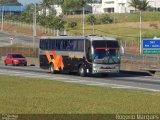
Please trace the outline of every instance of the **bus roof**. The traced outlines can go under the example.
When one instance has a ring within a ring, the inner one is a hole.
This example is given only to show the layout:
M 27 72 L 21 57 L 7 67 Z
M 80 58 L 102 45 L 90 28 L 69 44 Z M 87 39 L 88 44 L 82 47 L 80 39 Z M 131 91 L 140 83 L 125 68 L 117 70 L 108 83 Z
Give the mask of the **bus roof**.
M 99 40 L 107 40 L 116 41 L 116 38 L 105 36 L 88 36 L 85 38 L 92 40 L 90 41 Z
M 91 35 L 87 36 L 43 36 L 39 39 L 86 39 L 86 38 L 92 41 L 97 40 L 107 40 L 116 41 L 116 38 L 105 36 L 100 36 Z
M 43 36 L 39 39 L 85 39 L 85 36 Z

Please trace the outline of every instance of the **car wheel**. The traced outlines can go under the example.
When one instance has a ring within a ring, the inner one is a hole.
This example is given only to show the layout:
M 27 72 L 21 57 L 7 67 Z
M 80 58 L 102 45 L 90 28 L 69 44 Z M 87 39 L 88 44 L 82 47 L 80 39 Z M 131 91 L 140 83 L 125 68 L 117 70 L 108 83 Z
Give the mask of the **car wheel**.
M 7 61 L 4 61 L 5 66 L 9 65 L 5 62 Z
M 24 64 L 24 66 L 27 66 L 27 64 Z
M 83 65 L 81 65 L 79 69 L 79 75 L 83 77 L 85 77 L 87 75 L 86 72 L 86 71 Z
M 12 66 L 15 66 L 14 62 L 12 60 Z

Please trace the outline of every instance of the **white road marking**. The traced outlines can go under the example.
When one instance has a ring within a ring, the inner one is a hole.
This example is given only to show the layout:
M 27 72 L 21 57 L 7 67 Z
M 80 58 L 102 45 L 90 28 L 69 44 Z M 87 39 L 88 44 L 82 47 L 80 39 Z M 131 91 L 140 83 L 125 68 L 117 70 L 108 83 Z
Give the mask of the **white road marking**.
M 33 73 L 20 71 L 16 71 L 4 70 L 0 70 L 0 74 L 6 74 L 6 73 L 11 76 L 20 76 L 32 78 L 32 77 L 35 78 L 41 78 L 53 80 L 55 79 L 56 80 L 65 82 L 74 83 L 89 85 L 94 86 L 110 87 L 116 89 L 133 89 L 144 90 L 156 92 L 160 92 L 160 90 L 154 89 L 145 88 L 141 87 L 136 87 L 127 85 L 123 85 L 117 84 L 107 83 L 92 81 L 87 80 L 75 79 L 71 78 L 57 77 L 49 75 L 41 74 L 37 73 Z M 136 79 L 136 80 L 138 79 L 134 78 L 132 79 Z
M 139 90 L 143 90 L 155 92 L 160 92 L 160 90 L 154 89 L 145 88 L 139 87 L 129 86 L 125 86 L 127 87 L 113 87 L 111 88 L 118 89 L 133 89 L 137 90 L 135 89 Z
M 144 76 L 142 77 L 132 77 L 132 80 L 145 81 L 154 82 L 160 82 L 160 78 L 159 80 L 154 80 L 152 79 L 152 81 L 150 81 L 151 79 L 151 77 L 147 77 L 149 76 L 145 77 Z M 130 79 L 130 77 L 122 77 L 121 79 L 125 78 L 126 79 Z

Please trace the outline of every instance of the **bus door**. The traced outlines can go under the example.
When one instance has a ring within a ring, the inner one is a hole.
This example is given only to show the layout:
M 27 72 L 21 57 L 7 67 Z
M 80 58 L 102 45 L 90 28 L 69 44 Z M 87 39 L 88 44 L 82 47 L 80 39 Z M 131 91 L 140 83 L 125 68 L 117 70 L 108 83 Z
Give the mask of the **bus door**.
M 88 63 L 92 63 L 92 54 L 91 41 L 86 39 L 85 44 L 85 48 L 86 60 Z

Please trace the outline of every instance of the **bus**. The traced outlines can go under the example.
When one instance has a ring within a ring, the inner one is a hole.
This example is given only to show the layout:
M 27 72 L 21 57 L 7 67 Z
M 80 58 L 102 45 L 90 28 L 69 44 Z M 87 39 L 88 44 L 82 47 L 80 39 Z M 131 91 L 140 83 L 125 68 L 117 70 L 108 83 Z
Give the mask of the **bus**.
M 99 74 L 116 73 L 120 71 L 120 67 L 121 55 L 123 52 L 123 50 L 119 43 L 115 38 L 109 37 L 104 37 L 91 35 L 89 36 L 61 36 L 53 37 L 47 36 L 41 37 L 39 44 L 39 58 L 40 68 L 47 69 L 52 73 L 63 72 L 76 72 L 81 76 L 86 76 L 89 74 Z

